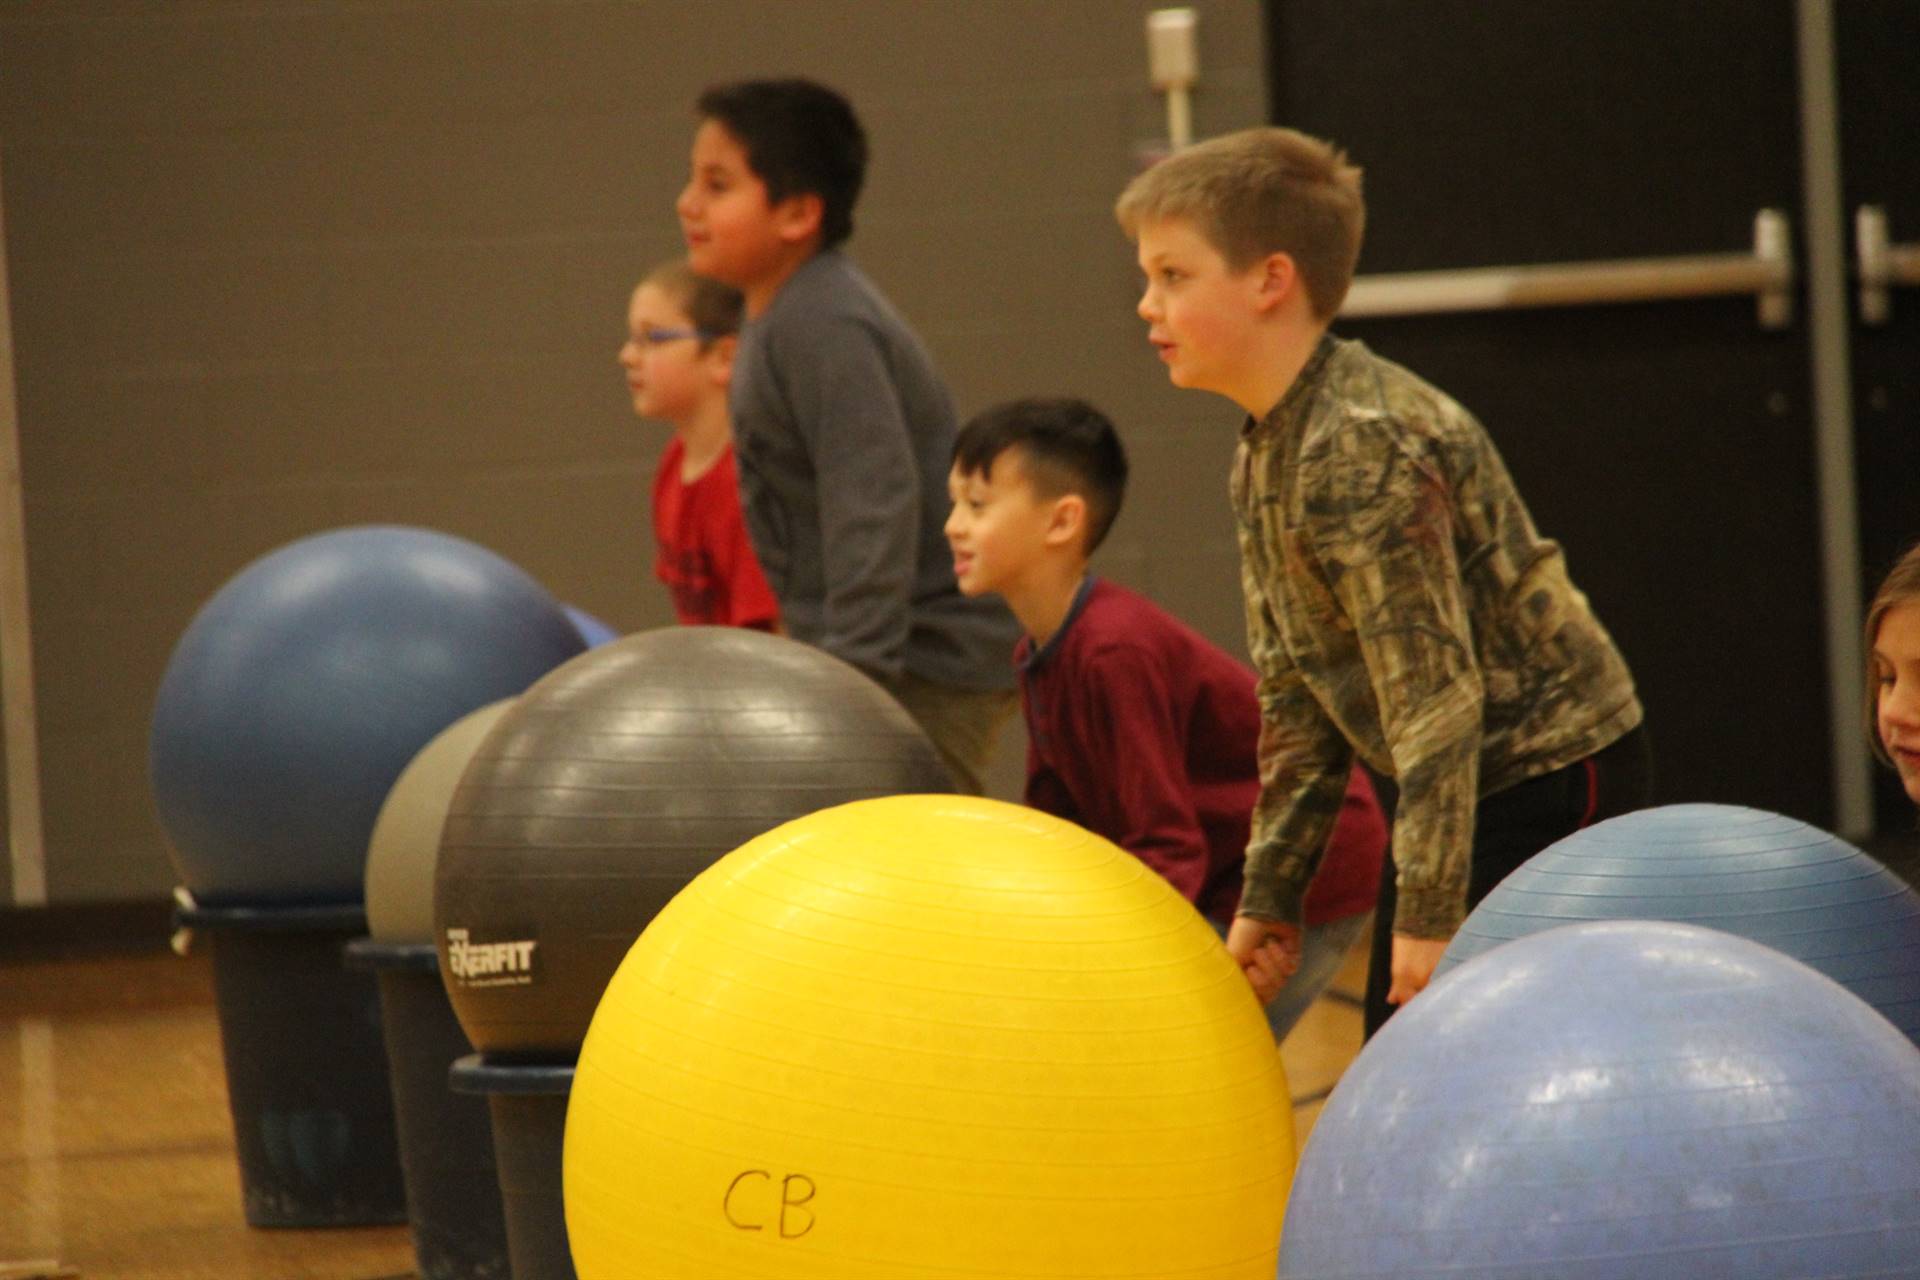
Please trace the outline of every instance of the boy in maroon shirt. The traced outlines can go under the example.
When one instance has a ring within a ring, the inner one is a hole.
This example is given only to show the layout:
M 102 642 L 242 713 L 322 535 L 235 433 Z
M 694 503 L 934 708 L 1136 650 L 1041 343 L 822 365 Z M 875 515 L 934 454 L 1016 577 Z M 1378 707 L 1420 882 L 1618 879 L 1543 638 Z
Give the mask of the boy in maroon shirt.
M 1092 406 L 1074 399 L 1033 399 L 1003 405 L 974 418 L 958 435 L 949 485 L 954 504 L 946 528 L 961 592 L 1001 594 L 1026 632 L 1014 653 L 1029 736 L 1027 804 L 1081 824 L 1134 853 L 1171 883 L 1223 932 L 1232 920 L 1240 895 L 1251 811 L 1259 790 L 1257 747 L 1260 723 L 1253 672 L 1145 598 L 1088 574 L 1087 561 L 1114 521 L 1124 493 L 1128 465 L 1114 426 Z M 1307 930 L 1299 969 L 1267 1011 L 1278 1041 L 1323 989 L 1368 921 L 1381 871 L 1387 830 L 1367 776 L 1356 768 L 1325 860 L 1306 898 Z

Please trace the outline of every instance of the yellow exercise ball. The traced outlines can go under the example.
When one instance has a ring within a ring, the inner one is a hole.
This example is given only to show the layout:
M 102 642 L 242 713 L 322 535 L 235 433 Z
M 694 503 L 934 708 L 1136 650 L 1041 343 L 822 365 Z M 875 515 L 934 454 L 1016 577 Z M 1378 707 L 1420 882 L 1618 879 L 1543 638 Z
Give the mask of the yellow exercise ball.
M 789 822 L 740 847 L 692 881 L 644 930 L 604 992 L 582 1047 L 569 1104 L 563 1156 L 566 1224 L 580 1280 L 649 1276 L 817 1278 L 821 1280 L 1132 1277 L 1269 1280 L 1295 1158 L 1290 1099 L 1269 1029 L 1246 982 L 1208 923 L 1141 861 L 1079 827 L 1019 806 L 970 797 L 921 795 L 854 801 Z

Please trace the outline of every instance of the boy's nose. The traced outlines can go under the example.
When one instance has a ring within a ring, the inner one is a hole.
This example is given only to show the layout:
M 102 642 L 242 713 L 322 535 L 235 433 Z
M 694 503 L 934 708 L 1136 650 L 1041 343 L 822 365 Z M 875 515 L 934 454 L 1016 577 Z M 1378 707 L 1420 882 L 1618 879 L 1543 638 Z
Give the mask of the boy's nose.
M 1153 294 L 1151 288 L 1143 290 L 1136 308 L 1137 314 L 1144 320 L 1151 322 L 1156 318 L 1156 310 L 1153 304 Z

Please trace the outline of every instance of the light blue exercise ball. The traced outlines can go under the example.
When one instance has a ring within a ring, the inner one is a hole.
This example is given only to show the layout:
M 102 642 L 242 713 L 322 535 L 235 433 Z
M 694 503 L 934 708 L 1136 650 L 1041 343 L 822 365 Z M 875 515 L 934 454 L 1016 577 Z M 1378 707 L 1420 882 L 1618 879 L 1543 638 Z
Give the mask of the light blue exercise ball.
M 588 648 L 597 648 L 619 638 L 619 633 L 598 617 L 572 604 L 567 604 L 562 607 Z
M 1296 1172 L 1282 1237 L 1278 1273 L 1284 1280 L 1437 1277 L 1507 1280 L 1623 1280 L 1628 1277 L 1739 1277 L 1743 1280 L 1920 1276 L 1920 1051 L 1870 1007 L 1809 967 L 1749 940 L 1686 924 L 1631 921 L 1572 925 L 1512 941 L 1440 978 L 1396 1015 L 1349 1066 L 1318 1119 Z
M 1507 877 L 1471 912 L 1443 955 L 1437 974 L 1518 937 L 1575 922 L 1612 919 L 1652 919 L 1698 924 L 1752 939 L 1809 964 L 1869 1003 L 1920 1045 L 1920 895 L 1863 851 L 1817 827 L 1768 811 L 1718 804 L 1681 804 L 1637 811 L 1596 824 L 1548 846 Z
M 155 804 L 184 883 L 202 903 L 346 902 L 361 898 L 367 844 L 378 810 L 403 767 L 441 730 L 477 707 L 517 694 L 586 647 L 559 602 L 520 568 L 472 542 L 422 529 L 368 525 L 306 537 L 252 562 L 217 592 L 193 619 L 172 654 L 154 704 L 149 763 Z

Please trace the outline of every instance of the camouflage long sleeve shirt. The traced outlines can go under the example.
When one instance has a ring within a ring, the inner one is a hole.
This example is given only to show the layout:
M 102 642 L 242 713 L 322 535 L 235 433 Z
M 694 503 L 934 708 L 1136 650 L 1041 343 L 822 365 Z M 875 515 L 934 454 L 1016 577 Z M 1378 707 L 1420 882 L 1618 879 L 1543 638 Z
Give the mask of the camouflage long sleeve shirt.
M 1356 343 L 1327 336 L 1285 397 L 1263 420 L 1245 424 L 1232 478 L 1252 657 L 1259 676 L 1261 794 L 1253 816 L 1242 913 L 1293 922 L 1339 809 L 1353 755 L 1396 780 L 1401 794 L 1392 839 L 1398 869 L 1396 931 L 1429 939 L 1449 936 L 1464 917 L 1477 798 L 1590 756 L 1641 722 L 1642 712 L 1627 665 L 1567 573 L 1559 545 L 1540 537 L 1485 429 L 1462 407 L 1412 374 Z

